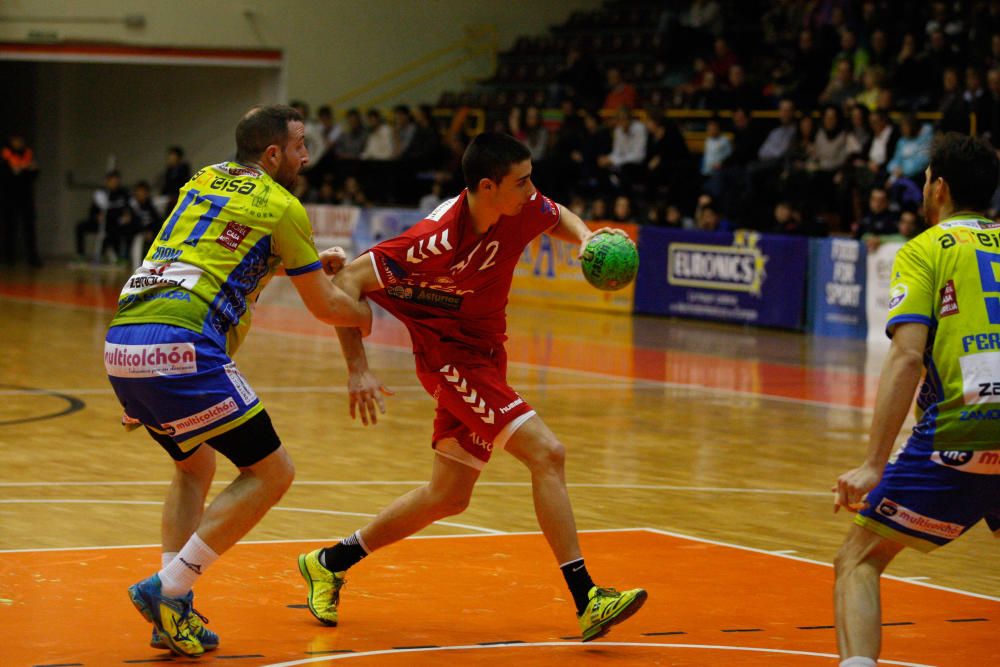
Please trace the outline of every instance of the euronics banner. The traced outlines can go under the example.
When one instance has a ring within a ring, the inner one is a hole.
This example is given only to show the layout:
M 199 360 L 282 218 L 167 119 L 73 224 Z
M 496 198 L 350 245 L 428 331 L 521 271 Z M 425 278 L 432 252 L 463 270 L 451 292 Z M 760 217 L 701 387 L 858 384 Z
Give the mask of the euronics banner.
M 585 281 L 577 257 L 579 245 L 542 235 L 531 242 L 525 249 L 516 267 L 511 290 L 511 300 L 520 303 L 529 303 L 546 306 L 570 306 L 625 313 L 632 313 L 634 283 L 621 290 L 609 292 L 596 289 Z M 587 223 L 593 230 L 606 226 L 623 229 L 633 241 L 638 241 L 638 226 L 634 224 Z M 640 272 L 642 262 L 640 249 Z
M 866 267 L 866 246 L 858 240 L 850 239 L 823 238 L 810 240 L 810 289 L 808 313 L 808 328 L 813 333 L 819 335 L 857 338 L 864 339 L 866 335 L 865 299 Z
M 644 227 L 640 231 L 640 265 L 635 290 L 635 312 L 680 316 L 797 329 L 802 328 L 808 251 L 806 238 L 744 232 L 730 233 L 689 231 Z

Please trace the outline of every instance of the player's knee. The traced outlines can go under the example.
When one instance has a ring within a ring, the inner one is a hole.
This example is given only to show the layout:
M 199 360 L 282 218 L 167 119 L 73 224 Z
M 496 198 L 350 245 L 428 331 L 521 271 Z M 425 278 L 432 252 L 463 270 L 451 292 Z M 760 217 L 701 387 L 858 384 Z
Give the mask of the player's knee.
M 265 483 L 268 495 L 272 502 L 277 502 L 291 486 L 295 476 L 295 468 L 290 456 L 284 448 L 280 448 L 257 464 L 257 474 Z
M 534 448 L 533 459 L 531 466 L 533 470 L 542 471 L 558 471 L 564 469 L 566 454 L 565 446 L 558 440 L 552 437 L 539 440 Z
M 443 518 L 460 514 L 466 510 L 470 501 L 470 495 L 465 493 L 448 492 L 434 494 L 433 501 L 434 513 L 439 518 Z

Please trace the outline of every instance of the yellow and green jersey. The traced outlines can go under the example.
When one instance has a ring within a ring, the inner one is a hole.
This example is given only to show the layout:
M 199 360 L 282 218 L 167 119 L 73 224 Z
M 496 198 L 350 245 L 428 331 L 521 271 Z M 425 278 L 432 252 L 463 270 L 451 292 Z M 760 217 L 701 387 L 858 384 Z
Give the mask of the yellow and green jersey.
M 914 428 L 914 436 L 930 441 L 937 450 L 985 450 L 1000 447 L 1000 225 L 974 214 L 956 214 L 926 231 L 906 244 L 895 257 L 890 293 L 887 333 L 891 336 L 897 325 L 908 322 L 922 322 L 930 328 L 925 358 L 926 374 L 917 402 L 918 423 Z
M 165 323 L 183 327 L 210 336 L 233 355 L 247 334 L 257 297 L 282 262 L 290 276 L 321 269 L 309 220 L 301 202 L 259 168 L 230 162 L 202 168 L 180 190 L 178 204 L 158 233 L 144 261 L 126 283 L 119 297 L 118 310 L 111 324 Z

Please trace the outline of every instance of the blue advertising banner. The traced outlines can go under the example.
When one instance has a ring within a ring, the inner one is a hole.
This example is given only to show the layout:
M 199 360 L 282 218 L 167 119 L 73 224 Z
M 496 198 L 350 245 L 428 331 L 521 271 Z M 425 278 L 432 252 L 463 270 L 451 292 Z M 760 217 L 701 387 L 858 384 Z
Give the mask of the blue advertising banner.
M 810 240 L 810 274 L 811 280 L 808 310 L 808 325 L 810 332 L 819 335 L 865 339 L 866 335 L 866 320 L 864 287 L 866 283 L 866 247 L 858 240 L 825 238 Z
M 636 283 L 635 312 L 737 322 L 765 326 L 799 329 L 803 323 L 808 257 L 808 244 L 805 238 L 744 232 L 729 233 L 674 230 L 643 226 L 640 231 L 639 251 L 640 263 Z

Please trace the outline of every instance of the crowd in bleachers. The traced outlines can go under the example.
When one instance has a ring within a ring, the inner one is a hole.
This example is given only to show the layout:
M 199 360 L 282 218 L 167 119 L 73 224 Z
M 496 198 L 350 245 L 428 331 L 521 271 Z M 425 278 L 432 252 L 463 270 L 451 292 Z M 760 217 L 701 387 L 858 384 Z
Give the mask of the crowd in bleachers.
M 923 173 L 935 133 L 957 131 L 1000 137 L 1000 2 L 993 0 L 907 2 L 900 0 L 696 0 L 667 3 L 637 0 L 607 2 L 599 10 L 579 11 L 544 35 L 523 37 L 499 57 L 495 75 L 468 90 L 441 94 L 437 115 L 397 106 L 391 122 L 350 110 L 342 126 L 327 124 L 326 148 L 302 185 L 302 196 L 322 201 L 356 200 L 413 206 L 436 183 L 448 193 L 463 186 L 455 170 L 467 137 L 465 116 L 471 108 L 485 115 L 485 128 L 510 132 L 531 147 L 537 187 L 563 202 L 571 202 L 585 216 L 705 229 L 747 228 L 797 234 L 898 232 L 898 219 L 907 211 L 920 220 Z M 330 134 L 350 129 L 356 138 L 353 150 L 342 149 Z M 872 211 L 870 202 L 882 198 L 888 198 L 887 214 Z M 426 132 L 414 153 L 413 126 Z M 873 217 L 891 217 L 892 225 L 871 225 Z

